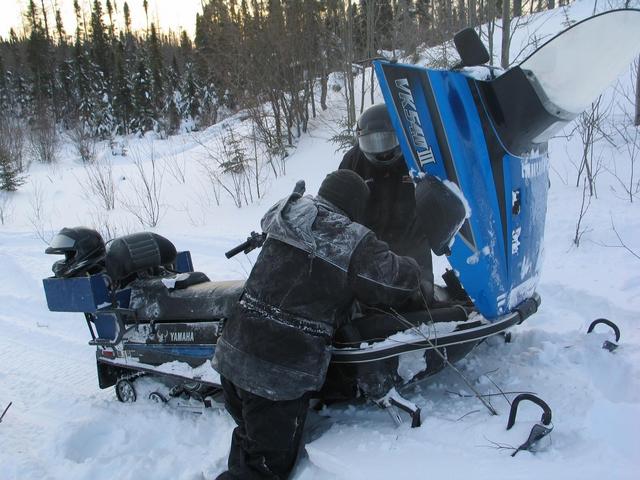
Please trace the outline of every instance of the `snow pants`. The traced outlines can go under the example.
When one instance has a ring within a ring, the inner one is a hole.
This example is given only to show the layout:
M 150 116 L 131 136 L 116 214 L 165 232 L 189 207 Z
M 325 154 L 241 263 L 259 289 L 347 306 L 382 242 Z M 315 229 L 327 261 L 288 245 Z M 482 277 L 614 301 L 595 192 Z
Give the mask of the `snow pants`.
M 309 394 L 300 398 L 286 401 L 272 401 L 241 389 L 225 378 L 221 378 L 226 408 L 233 418 L 237 425 L 233 432 L 230 452 L 228 460 L 228 470 L 218 476 L 216 480 L 230 480 L 234 479 L 251 480 L 255 479 L 284 480 L 288 478 L 296 462 L 309 402 Z

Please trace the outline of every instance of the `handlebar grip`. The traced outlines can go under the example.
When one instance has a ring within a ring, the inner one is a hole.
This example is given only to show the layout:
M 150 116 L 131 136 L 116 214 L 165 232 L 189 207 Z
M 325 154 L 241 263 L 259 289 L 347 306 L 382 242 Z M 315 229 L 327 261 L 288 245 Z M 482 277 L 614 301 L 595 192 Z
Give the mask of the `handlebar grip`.
M 249 247 L 251 243 L 251 239 L 249 239 L 241 244 L 226 252 L 225 255 L 226 258 L 229 259 L 238 254 L 242 252 Z

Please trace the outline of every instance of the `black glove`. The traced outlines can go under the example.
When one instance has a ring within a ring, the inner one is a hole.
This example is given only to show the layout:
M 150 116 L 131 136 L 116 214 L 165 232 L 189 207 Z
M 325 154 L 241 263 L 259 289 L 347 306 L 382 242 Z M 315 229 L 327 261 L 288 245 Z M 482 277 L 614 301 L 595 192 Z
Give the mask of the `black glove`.
M 449 254 L 449 244 L 462 225 L 466 217 L 466 210 L 463 202 L 460 197 L 441 181 L 431 175 L 427 175 L 417 183 L 415 190 L 417 220 L 429 240 L 432 250 L 436 255 Z

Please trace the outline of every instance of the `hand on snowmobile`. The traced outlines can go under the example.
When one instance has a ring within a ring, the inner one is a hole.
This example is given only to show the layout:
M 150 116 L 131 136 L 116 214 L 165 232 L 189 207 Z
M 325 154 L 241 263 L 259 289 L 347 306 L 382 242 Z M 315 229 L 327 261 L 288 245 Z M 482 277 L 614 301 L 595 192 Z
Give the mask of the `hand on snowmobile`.
M 426 174 L 416 185 L 415 191 L 416 205 L 416 216 L 429 240 L 431 248 L 436 255 L 450 254 L 449 248 L 451 241 L 462 225 L 466 217 L 466 209 L 462 200 L 451 188 L 434 176 Z

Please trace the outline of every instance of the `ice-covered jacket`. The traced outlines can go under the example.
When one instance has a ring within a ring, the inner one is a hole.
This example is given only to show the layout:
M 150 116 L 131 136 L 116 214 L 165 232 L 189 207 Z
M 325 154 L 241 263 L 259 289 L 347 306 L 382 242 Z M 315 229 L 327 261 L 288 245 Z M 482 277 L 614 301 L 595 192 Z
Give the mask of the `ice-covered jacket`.
M 415 292 L 419 284 L 419 269 L 414 260 L 396 255 L 367 228 L 351 221 L 333 205 L 321 199 L 293 194 L 270 209 L 262 220 L 263 231 L 268 235 L 247 281 L 244 294 L 237 307 L 236 314 L 228 320 L 217 344 L 213 365 L 219 373 L 241 388 L 271 400 L 289 400 L 302 396 L 305 392 L 319 390 L 324 382 L 330 358 L 330 346 L 336 328 L 346 321 L 355 297 L 369 304 L 388 304 L 399 303 Z
M 345 154 L 339 168 L 352 170 L 359 174 L 369 186 L 370 194 L 364 217 L 363 224 L 372 230 L 381 241 L 387 242 L 394 253 L 414 258 L 420 265 L 424 292 L 429 295 L 433 288 L 433 276 L 431 250 L 427 233 L 416 216 L 415 188 L 404 161 L 400 161 L 393 167 L 384 169 L 376 167 L 370 163 L 357 145 Z

